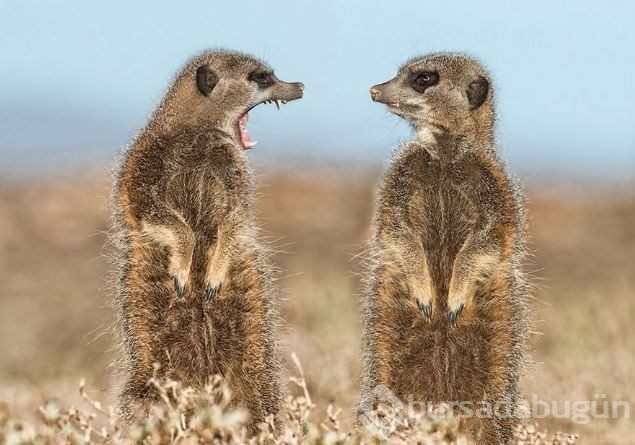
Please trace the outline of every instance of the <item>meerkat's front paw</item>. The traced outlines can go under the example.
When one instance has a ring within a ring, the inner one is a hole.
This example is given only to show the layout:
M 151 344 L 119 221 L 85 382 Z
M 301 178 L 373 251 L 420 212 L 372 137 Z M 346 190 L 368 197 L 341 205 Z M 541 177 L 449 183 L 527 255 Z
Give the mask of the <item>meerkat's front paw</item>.
M 219 293 L 222 287 L 225 276 L 224 268 L 214 268 L 216 267 L 210 269 L 206 275 L 206 283 L 204 297 L 205 301 L 208 302 L 212 301 Z
M 179 219 L 172 214 L 168 214 L 164 217 L 168 220 L 158 224 L 146 221 L 142 223 L 142 235 L 149 237 L 149 239 L 169 249 L 169 264 L 167 268 L 167 275 L 171 281 L 178 299 L 183 298 L 187 292 L 189 286 L 188 283 L 192 261 L 193 250 L 195 243 L 194 236 L 190 229 L 182 224 Z
M 214 286 L 210 283 L 208 283 L 206 287 L 205 292 L 204 298 L 206 302 L 209 302 L 213 300 L 220 290 L 223 284 L 219 282 L 218 284 Z
M 172 278 L 173 285 L 178 299 L 183 298 L 188 288 L 189 268 L 182 268 L 177 270 L 173 270 L 171 274 Z
M 416 279 L 411 279 L 409 284 L 411 295 L 413 295 L 416 303 L 423 316 L 429 320 L 432 316 L 433 311 L 432 300 L 432 290 L 430 286 L 426 286 L 426 283 Z
M 448 309 L 446 315 L 447 320 L 452 324 L 456 323 L 457 320 L 461 314 L 467 304 L 466 298 L 460 297 L 450 296 L 448 300 Z
M 171 278 L 173 279 L 173 283 L 177 296 L 177 298 L 182 299 L 185 294 L 187 287 L 187 283 L 185 282 L 181 282 L 176 275 Z
M 458 308 L 454 309 L 448 309 L 446 316 L 446 317 L 451 324 L 454 324 L 457 320 L 458 318 L 461 314 L 464 308 L 464 304 L 460 304 Z
M 426 303 L 422 302 L 420 298 L 416 298 L 417 305 L 421 312 L 425 318 L 430 319 L 432 316 L 432 303 L 433 302 L 429 301 Z

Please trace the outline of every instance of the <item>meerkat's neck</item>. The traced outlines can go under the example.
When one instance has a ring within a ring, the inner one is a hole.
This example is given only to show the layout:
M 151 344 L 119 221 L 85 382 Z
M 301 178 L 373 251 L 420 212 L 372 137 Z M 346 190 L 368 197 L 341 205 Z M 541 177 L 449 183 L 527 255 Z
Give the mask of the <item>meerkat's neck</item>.
M 235 116 L 226 114 L 220 116 L 216 116 L 208 111 L 200 112 L 192 107 L 179 107 L 179 104 L 163 104 L 155 110 L 147 128 L 149 134 L 158 137 L 172 135 L 183 130 L 191 131 L 194 133 L 203 133 L 214 132 L 223 136 L 234 145 L 241 146 L 240 137 L 237 125 L 239 116 Z
M 226 98 L 228 103 L 219 102 L 215 107 L 210 107 L 198 98 L 196 93 L 187 92 L 181 84 L 177 82 L 166 95 L 163 100 L 154 111 L 147 127 L 148 133 L 156 137 L 169 136 L 184 130 L 199 133 L 213 132 L 224 135 L 236 145 L 242 147 L 238 124 L 240 117 L 240 110 L 231 103 L 231 97 Z
M 466 134 L 470 136 L 469 143 L 477 149 L 482 149 L 486 150 L 493 149 L 494 145 L 494 130 L 495 114 L 491 103 L 488 101 L 478 109 L 474 111 L 473 117 L 466 126 Z
M 415 141 L 423 145 L 436 145 L 437 142 L 436 135 L 438 132 L 435 128 L 427 126 L 423 126 L 416 129 L 415 137 Z
M 493 131 L 491 123 L 487 123 L 483 125 L 478 125 L 478 121 L 466 121 L 457 129 L 438 125 L 428 124 L 416 127 L 415 132 L 414 142 L 423 147 L 434 157 L 440 159 L 450 159 L 463 152 L 470 150 L 491 150 L 494 146 L 494 140 Z M 491 120 L 487 120 L 484 122 L 491 122 Z

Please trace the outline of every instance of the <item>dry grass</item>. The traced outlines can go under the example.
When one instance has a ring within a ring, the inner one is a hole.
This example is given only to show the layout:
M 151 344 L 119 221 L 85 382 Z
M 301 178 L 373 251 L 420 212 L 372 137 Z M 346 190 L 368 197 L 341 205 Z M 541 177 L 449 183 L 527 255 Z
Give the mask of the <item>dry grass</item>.
M 112 409 L 104 409 L 101 403 L 88 396 L 82 380 L 78 391 L 86 405 L 80 409 L 62 406 L 56 401 L 46 401 L 38 408 L 37 417 L 25 420 L 13 415 L 6 405 L 0 405 L 0 444 L 44 445 L 61 443 L 76 444 L 127 444 L 140 443 L 149 445 L 160 444 L 252 444 L 257 445 L 298 444 L 373 444 L 378 442 L 370 432 L 364 429 L 346 431 L 342 428 L 339 418 L 342 410 L 328 404 L 324 420 L 316 422 L 312 413 L 314 408 L 301 367 L 294 354 L 294 360 L 300 374 L 289 381 L 302 390 L 301 396 L 289 394 L 286 398 L 281 418 L 277 421 L 272 417 L 258 425 L 255 432 L 247 430 L 248 411 L 231 405 L 231 392 L 220 376 L 214 376 L 204 388 L 196 391 L 170 380 L 150 379 L 149 384 L 156 390 L 160 400 L 150 407 L 148 416 L 124 428 Z M 389 423 L 392 431 L 387 443 L 429 445 L 471 443 L 458 430 L 458 423 L 450 416 L 432 418 L 418 417 L 407 419 L 397 419 Z M 516 428 L 514 445 L 576 444 L 577 436 L 557 433 L 549 437 L 546 432 L 539 431 L 534 422 Z
M 81 378 L 87 378 L 90 398 L 110 406 L 113 383 L 108 365 L 114 357 L 110 326 L 112 318 L 106 281 L 108 266 L 104 253 L 109 186 L 106 179 L 69 178 L 0 185 L 0 402 L 0 423 L 5 434 L 18 423 L 41 432 L 50 431 L 53 437 L 78 422 L 63 406 L 85 406 L 78 415 L 86 416 L 94 407 L 82 401 L 75 387 Z M 525 394 L 536 393 L 541 400 L 558 401 L 594 400 L 594 394 L 606 394 L 608 399 L 635 402 L 632 383 L 635 376 L 635 298 L 635 197 L 632 191 L 615 189 L 598 191 L 569 188 L 547 189 L 533 188 L 529 193 L 534 256 L 532 268 L 540 286 L 535 307 L 539 320 L 533 355 L 537 366 L 523 382 Z M 335 437 L 321 425 L 331 402 L 343 409 L 338 418 L 341 431 L 350 431 L 357 397 L 359 368 L 358 263 L 355 258 L 367 236 L 376 176 L 373 172 L 312 171 L 297 173 L 274 172 L 260 178 L 259 214 L 266 238 L 280 251 L 276 258 L 284 273 L 279 283 L 284 290 L 283 307 L 287 356 L 294 350 L 304 365 L 308 391 L 315 406 L 309 410 L 307 424 L 314 425 L 320 439 Z M 593 419 L 583 426 L 568 419 L 547 418 L 538 421 L 540 429 L 578 433 L 582 443 L 633 444 L 631 419 Z M 41 415 L 33 417 L 40 405 L 54 397 L 63 423 L 47 424 Z M 95 420 L 109 429 L 110 438 L 116 434 L 104 413 Z M 239 431 L 242 420 L 239 416 L 234 431 Z M 289 361 L 290 374 L 296 374 L 293 364 Z M 39 443 L 60 443 L 50 438 Z

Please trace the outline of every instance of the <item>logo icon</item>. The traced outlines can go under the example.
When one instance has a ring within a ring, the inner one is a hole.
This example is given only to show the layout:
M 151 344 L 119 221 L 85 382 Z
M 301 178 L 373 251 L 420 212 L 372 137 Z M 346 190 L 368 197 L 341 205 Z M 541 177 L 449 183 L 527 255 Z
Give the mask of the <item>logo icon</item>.
M 378 385 L 373 390 L 370 396 L 362 400 L 360 406 L 360 413 L 358 418 L 361 424 L 366 427 L 368 431 L 380 440 L 386 440 L 397 428 L 404 421 L 404 405 L 400 399 L 389 389 L 383 385 Z

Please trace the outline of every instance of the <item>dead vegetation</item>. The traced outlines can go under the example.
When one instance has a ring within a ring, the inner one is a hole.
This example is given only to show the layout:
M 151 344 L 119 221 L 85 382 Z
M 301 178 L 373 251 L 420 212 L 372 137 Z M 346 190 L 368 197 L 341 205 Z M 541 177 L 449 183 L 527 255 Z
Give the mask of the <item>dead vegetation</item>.
M 176 381 L 152 379 L 148 382 L 159 394 L 159 401 L 153 404 L 147 417 L 127 427 L 122 427 L 112 409 L 105 409 L 100 402 L 92 399 L 85 390 L 84 382 L 80 382 L 79 393 L 83 401 L 82 408 L 66 407 L 55 401 L 47 401 L 42 404 L 34 418 L 27 420 L 13 417 L 6 404 L 0 405 L 0 443 L 16 445 L 81 444 L 204 444 L 372 444 L 378 442 L 376 437 L 364 428 L 347 431 L 342 429 L 339 418 L 342 411 L 329 403 L 324 420 L 316 422 L 311 414 L 315 408 L 302 375 L 302 370 L 294 356 L 301 377 L 291 377 L 290 382 L 302 390 L 299 396 L 287 395 L 281 421 L 277 425 L 272 417 L 258 426 L 259 431 L 254 435 L 247 432 L 248 411 L 231 405 L 231 391 L 217 375 L 200 392 L 184 387 Z M 456 421 L 450 417 L 430 419 L 421 417 L 390 423 L 390 431 L 395 430 L 389 437 L 388 443 L 432 445 L 439 444 L 469 444 L 469 440 L 458 432 Z M 548 434 L 539 430 L 532 422 L 517 428 L 515 443 L 520 445 L 573 444 L 577 439 L 576 435 Z

